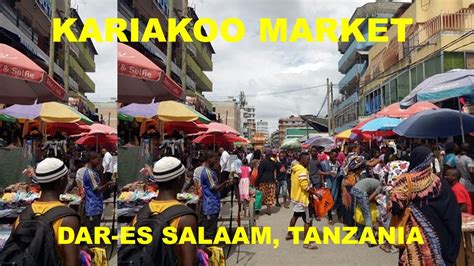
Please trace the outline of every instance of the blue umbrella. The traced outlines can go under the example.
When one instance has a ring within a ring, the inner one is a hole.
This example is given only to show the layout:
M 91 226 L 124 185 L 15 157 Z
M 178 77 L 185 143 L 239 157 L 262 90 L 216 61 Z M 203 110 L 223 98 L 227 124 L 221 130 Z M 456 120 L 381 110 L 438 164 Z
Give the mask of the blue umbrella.
M 442 108 L 442 109 L 422 111 L 408 118 L 400 123 L 393 131 L 397 134 L 403 136 L 415 138 L 433 138 L 455 136 L 462 135 L 466 132 L 474 132 L 474 116 L 469 114 L 463 113 L 460 114 L 458 111 L 450 109 Z
M 463 70 L 453 70 L 440 74 L 435 75 L 426 79 L 410 92 L 400 103 L 401 108 L 407 108 L 415 103 L 419 101 L 430 101 L 434 102 L 456 97 L 459 97 L 474 94 L 474 70 L 461 69 Z
M 386 117 L 381 117 L 372 120 L 365 124 L 365 125 L 361 127 L 361 131 L 363 132 L 370 131 L 368 132 L 381 131 L 386 131 L 391 130 L 400 124 L 402 121 L 401 119 Z

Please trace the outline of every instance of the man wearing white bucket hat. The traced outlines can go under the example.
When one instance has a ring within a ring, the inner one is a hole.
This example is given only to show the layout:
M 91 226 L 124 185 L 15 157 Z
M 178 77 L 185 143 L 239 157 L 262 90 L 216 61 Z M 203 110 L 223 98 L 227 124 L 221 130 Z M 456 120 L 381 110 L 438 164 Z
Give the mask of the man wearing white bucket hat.
M 153 242 L 152 249 L 147 247 L 147 250 L 137 245 L 123 245 L 119 251 L 118 264 L 126 264 L 130 265 L 136 262 L 143 262 L 143 265 L 148 265 L 148 259 L 151 258 L 150 265 L 154 265 L 156 261 L 161 261 L 163 265 L 171 265 L 176 259 L 179 265 L 197 265 L 197 245 L 187 242 L 184 244 L 175 244 L 174 246 L 162 245 L 161 239 L 155 239 L 162 237 L 161 232 L 164 226 L 170 226 L 176 228 L 178 240 L 185 227 L 191 227 L 194 235 L 197 236 L 197 217 L 194 211 L 177 200 L 177 195 L 184 183 L 185 168 L 181 161 L 173 157 L 164 157 L 156 162 L 153 167 L 153 174 L 148 180 L 157 184 L 159 189 L 159 193 L 157 197 L 149 202 L 149 204 L 142 208 L 131 223 L 137 228 L 146 226 L 152 228 Z
M 78 234 L 80 224 L 78 215 L 75 211 L 64 205 L 59 200 L 60 194 L 64 192 L 66 187 L 69 170 L 63 162 L 56 158 L 46 158 L 37 165 L 35 176 L 35 181 L 41 185 L 41 196 L 22 212 L 13 227 L 12 234 L 0 254 L 0 264 L 23 265 L 26 261 L 26 265 L 36 264 L 37 265 L 80 265 L 80 246 L 73 243 L 61 245 L 58 244 L 58 232 L 60 227 L 70 227 L 75 232 L 74 235 Z M 54 232 L 54 239 L 49 236 Z M 65 239 L 70 238 L 66 232 Z

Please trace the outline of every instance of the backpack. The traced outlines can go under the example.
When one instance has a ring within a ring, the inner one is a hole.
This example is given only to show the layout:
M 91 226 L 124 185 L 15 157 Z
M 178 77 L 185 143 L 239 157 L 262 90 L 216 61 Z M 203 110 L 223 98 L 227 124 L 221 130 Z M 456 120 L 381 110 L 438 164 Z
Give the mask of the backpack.
M 10 236 L 0 254 L 0 265 L 35 266 L 50 266 L 61 265 L 60 258 L 56 250 L 56 244 L 53 226 L 52 224 L 59 219 L 70 216 L 75 216 L 79 219 L 78 214 L 72 209 L 66 206 L 59 206 L 53 208 L 41 215 L 35 215 L 30 205 L 20 214 L 19 223 Z
M 187 215 L 194 215 L 197 219 L 197 217 L 194 211 L 185 205 L 176 205 L 168 208 L 160 214 L 154 213 L 153 214 L 148 204 L 140 210 L 140 211 L 137 215 L 137 223 L 135 224 L 135 228 L 144 227 L 148 227 L 152 229 L 151 233 L 153 238 L 153 242 L 147 245 L 143 245 L 135 241 L 135 244 L 129 245 L 122 245 L 119 250 L 118 255 L 118 266 L 124 266 L 128 265 L 141 266 L 143 265 L 150 266 L 154 265 L 159 266 L 169 266 L 178 265 L 178 261 L 173 245 L 167 245 L 162 242 L 162 232 L 165 227 L 170 226 L 171 221 L 176 218 Z

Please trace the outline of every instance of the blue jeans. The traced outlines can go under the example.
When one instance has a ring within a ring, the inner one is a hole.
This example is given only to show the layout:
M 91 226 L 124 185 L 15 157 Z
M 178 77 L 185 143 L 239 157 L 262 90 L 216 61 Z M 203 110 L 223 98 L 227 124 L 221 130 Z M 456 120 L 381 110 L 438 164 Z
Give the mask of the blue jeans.
M 371 228 L 372 226 L 372 219 L 369 204 L 368 196 L 366 192 L 365 191 L 361 191 L 353 187 L 351 190 L 351 194 L 354 196 L 353 203 L 353 207 L 355 213 L 355 211 L 358 203 L 362 211 L 364 218 L 365 226 Z

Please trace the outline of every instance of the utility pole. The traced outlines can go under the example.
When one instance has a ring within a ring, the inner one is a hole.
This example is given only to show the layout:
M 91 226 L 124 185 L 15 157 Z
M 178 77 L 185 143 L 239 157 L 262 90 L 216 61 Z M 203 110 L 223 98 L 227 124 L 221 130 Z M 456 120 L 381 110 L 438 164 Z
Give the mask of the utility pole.
M 328 132 L 330 135 L 331 131 L 331 122 L 330 115 L 331 113 L 329 101 L 330 93 L 330 85 L 329 78 L 327 78 L 327 99 L 328 105 L 327 103 L 328 112 L 327 110 L 328 114 L 327 122 L 328 128 Z
M 67 96 L 69 92 L 69 42 L 66 37 L 65 39 L 65 50 L 64 69 L 64 76 L 63 81 L 64 79 L 64 86 L 66 94 Z M 70 16 L 70 1 L 72 0 L 66 0 L 65 3 L 65 9 L 66 7 L 65 14 L 65 19 L 68 19 Z
M 182 41 L 182 62 L 181 69 L 182 75 L 181 79 L 182 87 L 183 90 L 186 94 L 187 82 L 187 47 L 186 43 L 183 38 Z M 187 13 L 188 7 L 187 8 L 188 1 L 186 0 L 184 0 L 184 4 L 182 17 L 185 18 L 187 17 Z M 196 98 L 197 96 L 196 92 L 195 90 Z
M 53 77 L 54 75 L 54 62 L 55 58 L 54 57 L 55 49 L 55 45 L 53 39 L 53 19 L 55 18 L 56 10 L 56 0 L 51 0 L 51 17 L 50 34 L 50 38 L 49 57 L 49 69 L 48 73 L 50 77 Z
M 172 56 L 172 42 L 169 41 L 169 38 L 167 38 L 167 52 L 166 57 L 167 55 L 166 62 L 166 74 L 169 76 L 171 76 L 171 72 Z M 168 0 L 168 20 L 174 17 L 173 13 L 174 11 L 174 0 Z
M 335 132 L 335 123 L 334 118 L 333 101 L 333 84 L 331 81 L 330 86 L 330 99 L 329 104 L 331 112 L 330 111 L 331 117 L 330 115 L 331 121 L 331 126 L 332 126 L 331 130 L 331 134 L 332 136 Z

